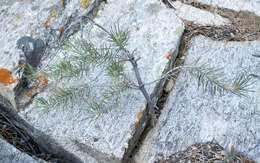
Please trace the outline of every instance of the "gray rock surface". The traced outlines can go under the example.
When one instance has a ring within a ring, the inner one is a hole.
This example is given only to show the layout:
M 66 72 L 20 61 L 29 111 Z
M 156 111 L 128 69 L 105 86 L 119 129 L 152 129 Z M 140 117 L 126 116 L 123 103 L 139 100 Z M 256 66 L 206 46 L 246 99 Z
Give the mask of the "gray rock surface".
M 17 149 L 5 141 L 0 138 L 0 162 L 3 163 L 41 163 L 39 162 L 43 163 L 43 161 L 37 161 L 25 153 L 22 152 Z
M 260 16 L 260 1 L 258 0 L 225 0 L 197 0 L 198 2 L 202 2 L 210 5 L 219 7 L 224 8 L 232 9 L 236 11 L 247 11 L 252 12 L 259 16 Z
M 192 21 L 195 23 L 197 23 L 205 25 L 224 25 L 229 23 L 229 20 L 220 16 L 221 15 L 215 14 L 214 14 L 205 10 L 203 10 L 193 7 L 194 6 L 184 4 L 179 1 L 176 1 L 171 3 L 174 7 L 176 10 L 173 11 L 180 17 L 187 20 Z
M 159 154 L 170 154 L 184 150 L 195 143 L 205 142 L 214 139 L 221 145 L 228 149 L 234 144 L 236 150 L 260 162 L 260 146 L 259 142 L 260 134 L 260 79 L 260 58 L 255 57 L 260 51 L 260 41 L 244 42 L 217 42 L 200 36 L 193 39 L 191 46 L 187 54 L 186 62 L 191 62 L 199 57 L 213 66 L 221 66 L 230 79 L 237 73 L 245 70 L 255 75 L 256 81 L 254 87 L 256 91 L 249 94 L 250 98 L 244 98 L 229 94 L 222 96 L 212 96 L 197 89 L 196 82 L 192 79 L 181 74 L 173 91 L 174 82 L 170 80 L 164 91 L 168 92 L 172 91 L 158 122 L 157 126 L 148 134 L 135 158 L 136 162 L 145 163 L 153 162 Z M 120 162 L 127 147 L 128 140 L 132 138 L 134 130 L 134 124 L 137 120 L 138 112 L 146 106 L 145 100 L 140 91 L 135 89 L 128 89 L 120 94 L 120 101 L 115 104 L 112 99 L 106 104 L 114 108 L 94 121 L 90 121 L 89 103 L 97 99 L 103 100 L 102 94 L 105 89 L 115 82 L 104 73 L 102 68 L 97 67 L 90 71 L 89 75 L 59 82 L 57 86 L 76 86 L 85 91 L 83 97 L 75 104 L 70 104 L 69 108 L 55 107 L 49 109 L 47 113 L 44 113 L 45 109 L 38 106 L 35 100 L 24 110 L 20 111 L 19 115 L 34 127 L 27 127 L 38 143 L 47 148 L 49 153 L 57 153 L 61 156 L 67 155 L 66 159 L 69 163 L 73 159 L 77 162 L 109 162 L 113 163 Z M 229 24 L 228 20 L 208 12 L 177 1 L 172 2 L 177 10 L 173 10 L 156 0 L 145 1 L 141 0 L 107 0 L 107 4 L 102 4 L 99 8 L 95 21 L 108 29 L 117 22 L 124 29 L 128 28 L 130 32 L 130 38 L 127 48 L 131 51 L 136 50 L 135 56 L 138 60 L 138 67 L 145 84 L 160 77 L 163 71 L 168 68 L 174 57 L 170 60 L 166 57 L 168 53 L 177 54 L 181 36 L 184 30 L 184 26 L 180 18 L 186 19 L 200 24 L 221 25 Z M 105 42 L 106 36 L 104 32 L 89 23 L 84 25 L 78 33 L 81 15 L 87 15 L 93 8 L 94 0 L 90 0 L 90 6 L 84 6 L 82 0 L 63 1 L 59 0 L 28 0 L 24 1 L 6 0 L 0 1 L 0 68 L 6 68 L 10 70 L 15 78 L 21 76 L 16 72 L 22 51 L 17 45 L 17 41 L 25 36 L 43 40 L 49 49 L 41 65 L 41 69 L 51 64 L 57 64 L 62 58 L 74 55 L 70 50 L 57 50 L 59 27 L 63 28 L 65 35 L 73 34 L 71 40 L 78 39 L 89 39 L 98 46 Z M 237 11 L 243 10 L 252 12 L 260 16 L 260 0 L 196 0 L 215 6 L 233 9 Z M 11 160 L 6 162 L 16 161 L 27 162 L 33 162 L 29 156 L 16 150 L 11 146 L 0 140 L 0 163 L 3 157 Z M 0 84 L 0 96 L 11 102 L 7 105 L 15 105 L 13 89 L 16 83 L 7 87 Z M 136 83 L 131 63 L 123 63 L 127 78 Z M 35 98 L 51 96 L 55 82 L 50 79 L 48 87 L 42 92 Z M 155 83 L 145 86 L 149 93 L 153 92 Z M 91 93 L 87 88 L 92 88 Z
M 197 85 L 196 81 L 188 76 L 186 77 L 181 73 L 177 81 L 175 90 L 172 91 L 167 101 L 164 109 L 155 128 L 149 133 L 135 158 L 136 162 L 153 162 L 156 157 L 160 154 L 172 154 L 176 152 L 185 150 L 187 147 L 197 143 L 214 140 L 229 151 L 234 144 L 235 150 L 259 162 L 260 160 L 260 146 L 259 142 L 260 134 L 260 82 L 258 78 L 252 87 L 255 92 L 248 93 L 248 98 L 236 96 L 232 94 L 228 94 L 221 96 L 213 96 L 207 92 L 204 93 L 201 89 L 197 89 Z M 260 41 L 244 42 L 221 42 L 213 41 L 202 36 L 198 36 L 193 39 L 190 47 L 187 53 L 186 63 L 190 63 L 201 56 L 201 61 L 208 62 L 211 66 L 224 67 L 224 72 L 229 79 L 233 79 L 235 75 L 244 71 L 258 75 L 260 71 L 260 59 L 251 55 L 260 53 Z
M 47 114 L 42 114 L 43 108 L 38 107 L 35 102 L 23 111 L 18 114 L 25 119 L 36 128 L 53 138 L 66 150 L 76 155 L 84 162 L 119 162 L 124 153 L 123 146 L 127 148 L 127 143 L 134 131 L 134 122 L 137 121 L 137 113 L 145 107 L 145 100 L 140 91 L 134 89 L 130 89 L 122 93 L 121 99 L 111 112 L 105 114 L 91 123 L 89 119 L 88 104 L 95 97 L 102 99 L 102 86 L 104 87 L 112 82 L 105 73 L 100 73 L 101 69 L 97 69 L 87 78 L 73 79 L 70 81 L 66 80 L 58 83 L 64 86 L 90 86 L 93 91 L 92 96 L 83 97 L 78 103 L 69 108 L 51 108 Z M 144 82 L 149 82 L 158 78 L 167 65 L 169 61 L 166 57 L 169 51 L 174 52 L 178 47 L 181 35 L 184 29 L 184 26 L 180 19 L 169 9 L 164 6 L 159 4 L 157 0 L 149 1 L 137 0 L 139 1 L 131 1 L 111 0 L 105 5 L 104 9 L 100 9 L 95 21 L 108 29 L 117 22 L 123 28 L 128 28 L 130 31 L 130 36 L 128 49 L 131 50 L 137 49 L 136 54 L 136 58 L 141 57 L 138 61 L 138 67 Z M 88 25 L 83 31 L 83 37 L 90 38 L 96 45 L 100 45 L 104 40 L 104 33 L 92 25 Z M 62 51 L 65 53 L 53 54 L 55 57 L 42 63 L 44 65 L 51 63 L 58 63 L 64 54 L 74 54 L 68 51 Z M 130 63 L 125 63 L 125 71 L 130 79 L 135 82 L 135 78 Z M 52 92 L 51 87 L 36 97 L 45 97 Z M 155 84 L 145 86 L 150 94 Z M 92 35 L 87 35 L 89 28 L 92 28 Z M 79 38 L 82 33 L 78 33 L 72 38 Z M 95 75 L 100 75 L 97 79 Z
M 25 2 L 21 1 L 14 1 L 7 3 L 1 2 L 0 11 L 0 19 L 1 23 L 0 30 L 0 52 L 1 58 L 0 67 L 6 68 L 14 72 L 16 71 L 20 57 L 21 50 L 17 50 L 16 41 L 25 35 L 34 37 L 35 38 L 39 38 L 43 36 L 42 30 L 44 29 L 44 24 L 47 18 L 50 13 L 47 9 L 54 5 L 58 1 L 37 1 L 33 2 L 29 1 Z
M 26 36 L 30 36 L 35 39 L 39 38 L 43 38 L 44 34 L 44 24 L 46 20 L 50 13 L 50 7 L 59 2 L 58 0 L 56 1 L 1 1 L 0 4 L 0 56 L 1 56 L 0 61 L 0 68 L 4 68 L 9 70 L 11 72 L 14 79 L 22 77 L 22 73 L 18 72 L 19 65 L 19 61 L 24 57 L 25 57 L 23 51 L 17 47 L 17 42 L 21 37 Z M 13 88 L 17 87 L 18 82 L 17 81 L 14 83 L 9 85 L 2 89 L 2 85 L 1 84 L 0 94 L 7 98 L 13 105 L 15 109 L 16 107 L 14 99 L 15 92 L 14 94 Z
M 17 112 L 16 103 L 15 104 L 15 100 L 14 96 L 15 98 L 14 92 L 12 88 L 8 86 L 4 86 L 1 82 L 0 84 L 0 96 L 2 96 L 6 98 L 11 103 L 13 107 L 11 108 L 13 108 L 15 112 Z
M 0 20 L 1 24 L 0 29 L 0 55 L 1 57 L 0 68 L 8 68 L 16 78 L 20 75 L 15 73 L 18 67 L 19 58 L 23 54 L 22 50 L 17 48 L 16 42 L 21 38 L 25 36 L 28 36 L 34 39 L 41 39 L 45 41 L 45 42 L 49 42 L 57 40 L 55 31 L 53 36 L 50 35 L 46 36 L 46 34 L 49 29 L 45 29 L 45 25 L 49 24 L 52 29 L 56 30 L 61 27 L 67 22 L 69 17 L 77 13 L 79 16 L 89 12 L 90 9 L 86 9 L 80 5 L 80 0 L 75 0 L 67 2 L 65 9 L 60 0 L 44 0 L 46 1 L 38 0 L 34 1 L 30 0 L 24 1 L 7 1 L 5 0 L 0 2 Z M 92 1 L 89 3 L 92 4 Z

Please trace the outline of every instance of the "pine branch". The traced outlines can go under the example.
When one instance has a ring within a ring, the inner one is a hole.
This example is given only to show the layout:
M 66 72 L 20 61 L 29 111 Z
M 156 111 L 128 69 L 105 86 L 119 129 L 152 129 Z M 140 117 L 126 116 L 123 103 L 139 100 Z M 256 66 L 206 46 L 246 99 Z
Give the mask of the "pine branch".
M 241 74 L 235 77 L 235 79 L 231 80 L 231 83 L 225 76 L 225 74 L 221 73 L 223 69 L 223 68 L 210 67 L 209 64 L 203 63 L 199 63 L 200 59 L 200 58 L 196 59 L 193 63 L 182 66 L 176 67 L 172 69 L 167 72 L 160 78 L 150 82 L 145 83 L 145 85 L 153 84 L 154 83 L 162 79 L 164 79 L 177 73 L 181 71 L 182 71 L 186 76 L 188 72 L 190 76 L 192 76 L 196 81 L 197 79 L 198 88 L 202 87 L 205 92 L 208 91 L 213 95 L 216 95 L 217 91 L 221 96 L 225 93 L 231 93 L 240 96 L 246 96 L 246 93 L 253 91 L 250 88 L 254 82 L 253 77 L 252 75 L 246 75 L 245 73 L 241 73 Z
M 148 109 L 147 107 L 148 112 L 152 118 L 151 123 L 152 121 L 152 125 L 155 125 L 156 119 L 155 111 L 155 107 L 146 89 L 145 88 L 141 78 L 140 73 L 138 69 L 138 66 L 137 61 L 134 56 L 135 51 L 131 52 L 126 49 L 125 46 L 128 39 L 128 30 L 123 31 L 118 27 L 120 26 L 116 26 L 113 28 L 111 28 L 111 31 L 108 31 L 100 25 L 95 22 L 94 20 L 89 17 L 87 17 L 92 23 L 108 34 L 109 38 L 110 41 L 114 43 L 114 45 L 118 47 L 118 50 L 123 52 L 127 57 L 130 62 L 132 65 L 138 84 L 138 86 L 140 90 L 145 98 L 148 104 Z
M 214 95 L 218 92 L 221 96 L 225 93 L 231 93 L 240 96 L 246 96 L 246 93 L 253 91 L 250 88 L 254 82 L 252 79 L 254 79 L 249 75 L 244 74 L 246 73 L 242 73 L 235 77 L 236 78 L 230 81 L 227 78 L 223 72 L 222 74 L 223 68 L 210 67 L 210 65 L 206 63 L 199 63 L 200 59 L 199 57 L 195 62 L 192 63 L 195 67 L 187 70 L 191 76 L 192 76 L 196 79 L 198 84 L 198 88 L 202 87 L 204 91 L 208 91 L 213 95 Z
M 64 59 L 60 61 L 60 63 L 53 65 L 49 66 L 46 70 L 46 73 L 51 75 L 48 75 L 55 79 L 59 80 L 65 78 L 69 78 L 78 76 L 80 74 L 80 70 L 75 65 L 70 62 L 72 61 L 68 61 Z
M 88 110 L 87 110 L 90 115 L 90 117 L 89 117 L 92 121 L 97 119 L 102 115 L 108 112 L 105 105 L 105 102 L 103 102 L 91 101 L 88 105 Z
M 37 102 L 39 106 L 47 109 L 57 107 L 61 107 L 65 108 L 69 107 L 69 104 L 73 105 L 79 98 L 80 97 L 82 97 L 83 91 L 82 89 L 74 88 L 67 88 L 55 87 L 54 89 L 54 93 L 47 97 L 47 99 L 43 98 L 39 98 L 38 97 Z

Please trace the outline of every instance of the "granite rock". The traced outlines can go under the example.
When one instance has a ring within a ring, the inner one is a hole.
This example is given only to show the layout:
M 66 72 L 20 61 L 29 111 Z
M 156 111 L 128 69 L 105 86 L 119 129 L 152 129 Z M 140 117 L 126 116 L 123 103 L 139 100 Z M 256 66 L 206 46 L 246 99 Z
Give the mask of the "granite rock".
M 258 0 L 234 0 L 230 1 L 222 0 L 198 0 L 196 1 L 204 3 L 217 7 L 232 9 L 236 11 L 245 11 L 252 12 L 259 16 L 260 16 L 260 1 Z
M 192 78 L 181 73 L 177 80 L 176 87 L 169 96 L 156 127 L 149 133 L 135 158 L 136 162 L 153 162 L 160 155 L 166 155 L 175 153 L 186 149 L 193 144 L 215 140 L 223 147 L 229 151 L 234 144 L 235 150 L 252 159 L 260 162 L 260 149 L 259 138 L 260 129 L 259 125 L 260 121 L 260 93 L 260 82 L 257 78 L 252 88 L 254 92 L 247 93 L 248 97 L 242 97 L 232 94 L 226 94 L 222 96 L 217 95 L 213 96 L 209 93 L 197 88 L 197 82 Z M 209 63 L 211 66 L 224 67 L 223 71 L 227 76 L 227 78 L 231 80 L 238 74 L 242 72 L 259 75 L 260 65 L 260 60 L 252 55 L 260 53 L 259 45 L 260 41 L 244 42 L 231 42 L 213 41 L 203 36 L 198 36 L 193 38 L 190 47 L 187 52 L 186 63 L 190 63 L 201 56 L 201 61 Z
M 0 162 L 7 163 L 29 163 L 27 162 L 34 163 L 44 163 L 44 161 L 37 161 L 28 155 L 20 151 L 13 146 L 8 143 L 0 138 Z
M 134 131 L 134 124 L 137 119 L 138 112 L 146 106 L 145 100 L 140 91 L 133 89 L 129 89 L 123 92 L 120 96 L 120 101 L 114 106 L 112 110 L 98 118 L 97 120 L 90 122 L 89 118 L 89 102 L 96 98 L 102 100 L 102 90 L 109 84 L 113 83 L 104 72 L 102 74 L 103 69 L 96 68 L 88 77 L 77 78 L 60 82 L 59 84 L 65 86 L 87 86 L 91 88 L 93 93 L 88 96 L 83 96 L 81 100 L 69 108 L 50 108 L 48 113 L 43 114 L 44 109 L 40 107 L 34 102 L 27 108 L 18 114 L 25 119 L 36 128 L 48 135 L 58 143 L 66 150 L 72 153 L 78 157 L 84 162 L 120 162 L 124 153 L 123 147 L 127 148 L 127 143 Z M 150 1 L 132 1 L 110 0 L 104 7 L 100 7 L 98 14 L 94 20 L 109 30 L 113 25 L 118 23 L 123 29 L 129 29 L 130 33 L 129 43 L 127 47 L 131 52 L 136 48 L 135 57 L 140 58 L 138 61 L 138 67 L 144 82 L 149 82 L 159 78 L 170 60 L 167 56 L 169 52 L 175 55 L 177 54 L 179 42 L 184 29 L 184 25 L 181 21 L 172 11 L 156 0 Z M 80 31 L 72 36 L 71 40 L 83 37 L 85 39 L 91 38 L 90 40 L 97 46 L 101 45 L 104 41 L 105 36 L 104 32 L 88 23 L 83 29 L 83 35 Z M 42 62 L 43 65 L 57 63 L 66 55 L 74 55 L 71 51 L 62 50 L 62 53 L 59 53 L 50 59 Z M 134 74 L 130 63 L 125 63 L 124 66 L 127 76 L 134 82 L 136 82 Z M 40 94 L 35 98 L 44 97 L 51 94 L 51 88 Z M 153 90 L 155 83 L 145 86 L 150 94 Z M 91 28 L 91 34 L 87 34 Z
M 190 5 L 184 4 L 179 1 L 176 1 L 171 3 L 174 7 L 176 10 L 173 11 L 180 17 L 180 18 L 188 20 L 193 22 L 196 23 L 204 25 L 225 25 L 229 23 L 230 23 L 228 19 L 224 18 L 217 14 L 216 13 L 214 14 L 208 11 L 196 8 Z

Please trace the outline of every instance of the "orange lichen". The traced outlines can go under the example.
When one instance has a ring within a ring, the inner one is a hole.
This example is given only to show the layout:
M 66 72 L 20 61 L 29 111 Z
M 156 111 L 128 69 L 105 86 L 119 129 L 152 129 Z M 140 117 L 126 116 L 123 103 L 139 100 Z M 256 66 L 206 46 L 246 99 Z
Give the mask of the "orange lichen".
M 32 92 L 28 92 L 27 95 L 29 98 L 32 98 L 33 96 Z
M 34 86 L 38 86 L 39 85 L 39 81 L 34 81 L 33 85 L 34 83 Z
M 17 80 L 12 77 L 12 73 L 7 69 L 3 68 L 0 68 L 0 82 L 4 85 L 6 86 L 15 82 Z
M 62 32 L 63 30 L 63 28 L 61 27 L 57 29 L 59 30 L 57 31 Z
M 43 86 L 46 86 L 48 84 L 48 80 L 49 79 L 45 78 L 43 80 L 43 84 L 42 82 Z
M 56 35 L 57 39 L 60 39 L 60 33 Z
M 34 88 L 32 89 L 38 90 L 36 89 L 40 89 L 40 90 L 46 87 L 48 83 L 48 80 L 46 76 L 43 76 L 43 74 L 39 75 L 41 76 L 36 77 L 34 83 L 33 81 Z
M 134 126 L 137 126 L 139 123 L 139 121 L 135 121 L 134 124 Z
M 168 55 L 165 57 L 168 59 L 170 59 L 172 55 L 171 52 L 168 52 Z
M 144 111 L 144 109 L 143 109 L 139 111 L 137 115 L 138 120 L 140 120 L 142 115 Z
M 45 26 L 46 29 L 50 28 L 50 26 L 51 25 L 47 24 Z
M 121 149 L 123 151 L 125 151 L 126 147 L 125 149 L 125 146 L 122 146 Z
M 38 86 L 37 88 L 41 90 L 42 88 L 43 90 L 43 86 Z

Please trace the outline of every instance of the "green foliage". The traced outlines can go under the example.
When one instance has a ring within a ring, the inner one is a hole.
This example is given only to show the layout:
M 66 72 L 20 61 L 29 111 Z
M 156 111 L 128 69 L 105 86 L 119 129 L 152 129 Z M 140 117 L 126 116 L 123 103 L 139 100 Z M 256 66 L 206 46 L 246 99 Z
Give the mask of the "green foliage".
M 74 40 L 65 40 L 63 48 L 68 52 L 73 52 L 68 56 L 64 57 L 60 62 L 49 66 L 45 71 L 45 72 L 55 80 L 57 85 L 64 80 L 68 80 L 77 78 L 81 79 L 86 78 L 90 79 L 89 72 L 92 71 L 92 72 L 97 68 L 103 71 L 103 75 L 107 76 L 110 80 L 104 86 L 99 87 L 99 93 L 103 96 L 104 100 L 100 100 L 96 95 L 96 92 L 92 91 L 95 86 L 95 82 L 93 81 L 92 85 L 89 89 L 89 93 L 92 98 L 85 99 L 88 107 L 88 111 L 92 118 L 96 118 L 112 109 L 115 107 L 120 99 L 121 95 L 126 89 L 126 84 L 124 83 L 126 76 L 124 72 L 124 68 L 123 63 L 119 61 L 121 57 L 118 48 L 115 48 L 114 45 L 108 44 L 104 44 L 97 48 L 91 41 L 82 39 L 76 39 Z M 79 88 L 64 88 L 64 86 L 59 87 L 55 87 L 55 88 L 50 96 L 46 98 L 41 98 L 37 99 L 38 104 L 46 109 L 56 107 L 62 107 L 66 108 L 72 106 L 71 104 L 75 103 L 78 99 L 82 99 L 82 95 L 78 93 L 82 90 Z M 126 32 L 121 32 L 118 25 L 110 30 L 114 31 L 110 35 L 113 39 L 117 38 L 117 43 L 121 46 L 126 46 L 128 37 Z M 100 75 L 96 75 L 97 79 Z M 92 83 L 86 83 L 86 88 L 88 84 Z
M 129 31 L 128 29 L 124 30 L 122 30 L 118 24 L 111 27 L 109 34 L 108 41 L 112 43 L 114 46 L 118 48 L 118 51 L 123 50 L 123 48 L 125 48 L 128 42 L 129 38 Z
M 46 70 L 48 74 L 57 80 L 57 85 L 61 80 L 75 78 L 86 79 L 90 78 L 89 72 L 96 68 L 103 71 L 103 75 L 107 76 L 111 80 L 106 82 L 107 86 L 101 86 L 98 93 L 91 90 L 95 88 L 95 79 L 93 79 L 93 83 L 88 89 L 91 98 L 86 100 L 88 107 L 88 112 L 94 117 L 98 117 L 116 106 L 121 98 L 121 94 L 128 88 L 132 88 L 131 86 L 132 82 L 127 77 L 124 71 L 124 67 L 123 62 L 119 60 L 124 57 L 134 60 L 133 53 L 129 52 L 126 48 L 129 38 L 129 30 L 122 30 L 118 25 L 112 26 L 109 32 L 101 26 L 97 24 L 92 19 L 92 22 L 108 34 L 107 41 L 110 44 L 105 44 L 97 48 L 91 41 L 82 39 L 68 40 L 64 42 L 64 49 L 73 53 L 65 57 L 58 63 L 51 66 Z M 173 72 L 176 70 L 182 70 L 185 74 L 189 74 L 196 79 L 199 87 L 203 88 L 204 91 L 208 91 L 213 95 L 218 93 L 221 94 L 228 92 L 238 95 L 244 95 L 250 90 L 249 88 L 252 84 L 252 78 L 244 74 L 241 74 L 230 83 L 222 72 L 222 68 L 210 67 L 210 65 L 206 63 L 200 63 L 200 58 L 188 66 L 178 67 L 170 71 Z M 39 98 L 37 103 L 46 108 L 61 107 L 67 107 L 72 104 L 83 98 L 84 89 L 79 88 L 55 87 L 52 94 L 47 99 Z M 171 75 L 168 71 L 163 78 Z M 104 99 L 100 100 L 100 97 L 96 96 L 99 93 Z M 88 83 L 83 83 L 87 87 Z M 137 67 L 135 59 L 135 66 Z M 99 74 L 95 77 L 98 78 Z M 140 76 L 139 79 L 138 82 L 140 82 Z
M 43 98 L 39 98 L 37 99 L 38 105 L 47 109 L 52 108 L 60 108 L 58 107 L 66 108 L 69 106 L 73 106 L 73 105 L 79 98 L 79 97 L 83 95 L 83 93 L 81 89 L 77 88 L 67 88 L 55 87 L 53 90 L 53 92 L 47 99 Z
M 80 72 L 80 70 L 74 65 L 69 61 L 65 60 L 61 60 L 61 62 L 57 64 L 53 65 L 50 66 L 47 72 L 49 73 L 47 74 L 51 74 L 52 77 L 59 80 L 65 78 L 70 78 L 78 76 Z
M 105 113 L 109 112 L 108 111 L 107 106 L 106 108 L 105 103 L 104 101 L 100 102 L 96 101 L 93 101 L 88 104 L 88 108 L 87 110 L 90 115 L 90 118 L 93 120 L 97 119 L 102 115 Z
M 200 58 L 198 58 L 195 62 L 191 63 L 191 67 L 185 68 L 184 73 L 187 74 L 187 72 L 193 77 L 197 80 L 198 86 L 199 89 L 201 87 L 204 91 L 205 92 L 209 91 L 212 95 L 214 95 L 218 92 L 221 96 L 225 93 L 232 93 L 236 95 L 242 96 L 246 96 L 246 93 L 250 91 L 250 86 L 252 85 L 253 81 L 252 82 L 252 77 L 243 73 L 238 75 L 232 82 L 225 77 L 225 74 L 222 73 L 223 68 L 209 67 L 211 66 L 207 63 L 200 63 Z
M 231 163 L 235 161 L 236 155 L 237 154 L 233 146 L 232 145 L 230 153 L 226 156 L 225 155 L 224 163 L 228 163 L 231 162 Z
M 73 60 L 76 61 L 81 61 L 77 63 L 86 64 L 92 64 L 92 66 L 102 66 L 102 65 L 110 62 L 116 60 L 119 56 L 113 49 L 113 48 L 108 45 L 101 45 L 100 48 L 96 48 L 92 42 L 88 40 L 81 39 L 74 39 L 76 40 L 68 41 L 68 40 L 64 42 L 64 48 L 71 52 L 72 52 L 77 55 L 72 56 Z
M 26 63 L 24 66 L 24 71 L 23 75 L 28 81 L 32 81 L 34 79 L 38 76 L 36 68 L 32 67 L 30 64 Z
M 124 71 L 123 65 L 118 62 L 113 61 L 108 68 L 107 73 L 107 75 L 113 78 L 113 79 L 117 79 L 121 76 L 124 75 L 123 69 Z

